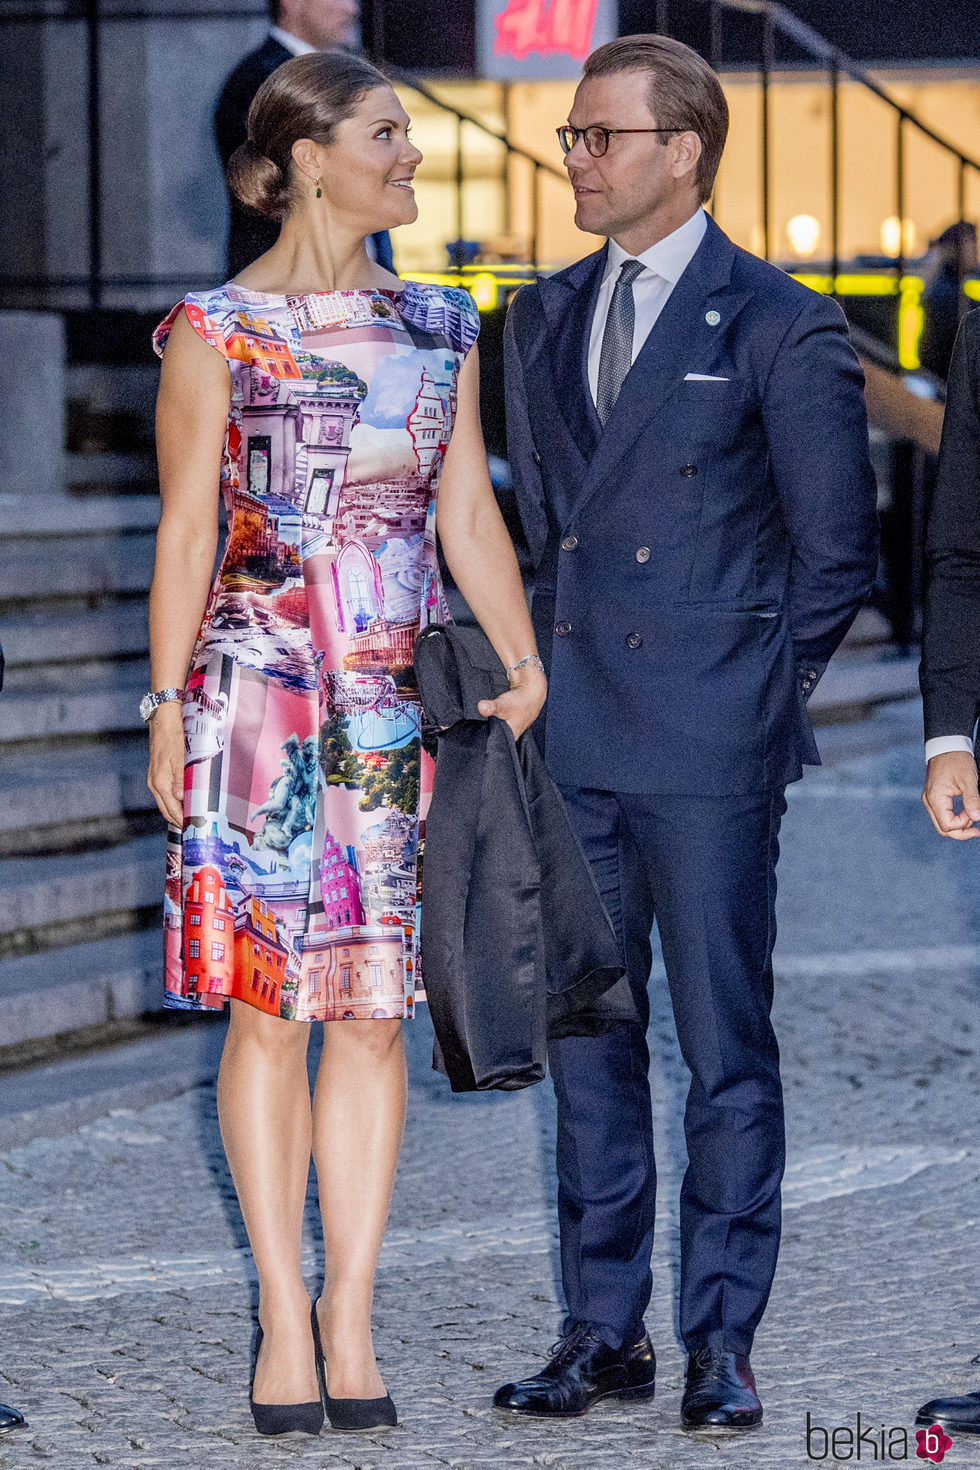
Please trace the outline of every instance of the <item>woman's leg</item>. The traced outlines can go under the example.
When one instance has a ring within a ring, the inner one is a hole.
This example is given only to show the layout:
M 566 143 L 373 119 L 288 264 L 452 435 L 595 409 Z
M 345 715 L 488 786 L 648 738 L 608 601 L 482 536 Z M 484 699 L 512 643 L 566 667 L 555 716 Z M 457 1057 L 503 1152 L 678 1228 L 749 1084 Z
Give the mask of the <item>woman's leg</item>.
M 306 1403 L 319 1398 L 310 1327 L 310 1302 L 301 1272 L 302 1223 L 311 1152 L 311 1110 L 306 1058 L 309 1024 L 271 1016 L 242 1001 L 230 1000 L 231 1018 L 220 1066 L 217 1095 L 221 1133 L 258 1274 L 259 1282 L 259 1319 L 264 1333 L 252 1394 L 257 1403 Z
M 376 1398 L 385 1391 L 374 1357 L 371 1328 L 374 1277 L 388 1214 L 405 1119 L 406 1071 L 399 1020 L 331 1021 L 324 1026 L 324 1046 L 315 1088 L 313 1108 L 313 1151 L 316 1165 L 325 1244 L 325 1278 L 318 1314 L 332 1398 Z

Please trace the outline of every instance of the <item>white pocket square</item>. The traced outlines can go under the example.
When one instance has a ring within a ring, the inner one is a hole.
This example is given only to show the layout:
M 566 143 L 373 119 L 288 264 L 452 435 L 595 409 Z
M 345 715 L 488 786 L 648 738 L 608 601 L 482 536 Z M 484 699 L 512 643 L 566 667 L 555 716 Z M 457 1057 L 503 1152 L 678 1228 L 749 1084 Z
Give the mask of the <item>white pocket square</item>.
M 732 380 L 727 377 L 695 373 L 686 373 L 684 381 L 711 382 L 728 382 Z

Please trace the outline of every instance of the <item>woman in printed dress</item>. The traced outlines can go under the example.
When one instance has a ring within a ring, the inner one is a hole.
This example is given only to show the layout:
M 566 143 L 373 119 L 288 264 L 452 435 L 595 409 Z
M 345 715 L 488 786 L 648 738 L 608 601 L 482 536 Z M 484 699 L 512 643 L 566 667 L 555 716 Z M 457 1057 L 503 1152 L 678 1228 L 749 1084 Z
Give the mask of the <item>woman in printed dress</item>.
M 162 507 L 150 608 L 153 693 L 180 692 L 151 713 L 149 784 L 171 828 L 165 904 L 166 1003 L 183 1009 L 231 1005 L 217 1092 L 222 1134 L 259 1276 L 260 1327 L 251 1403 L 259 1432 L 317 1432 L 322 1422 L 316 1353 L 323 1342 L 330 1422 L 348 1428 L 396 1422 L 375 1361 L 371 1332 L 372 1291 L 403 1130 L 407 1081 L 399 1028 L 415 1003 L 419 821 L 428 784 L 410 656 L 420 626 L 447 618 L 436 558 L 435 533 L 462 592 L 510 673 L 511 691 L 482 708 L 523 733 L 546 696 L 514 552 L 492 494 L 479 422 L 476 307 L 466 292 L 401 282 L 369 259 L 364 237 L 417 218 L 411 179 L 422 156 L 408 138 L 408 118 L 387 80 L 364 60 L 338 52 L 292 58 L 262 85 L 249 114 L 249 140 L 230 161 L 229 178 L 242 203 L 284 220 L 276 246 L 221 289 L 186 296 L 156 332 L 163 358 L 157 424 Z M 325 1244 L 325 1284 L 312 1318 L 301 1270 L 301 1228 L 311 1151 L 316 1164 Z M 311 1107 L 305 1063 L 312 1019 L 329 1022 Z M 229 538 L 213 585 L 220 492 L 229 512 Z

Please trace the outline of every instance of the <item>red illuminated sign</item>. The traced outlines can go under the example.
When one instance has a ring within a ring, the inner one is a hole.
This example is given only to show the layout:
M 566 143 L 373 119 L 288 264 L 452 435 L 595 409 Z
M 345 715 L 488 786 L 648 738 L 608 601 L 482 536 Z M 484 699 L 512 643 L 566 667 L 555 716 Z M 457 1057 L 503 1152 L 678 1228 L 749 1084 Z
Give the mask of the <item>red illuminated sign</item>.
M 568 55 L 580 62 L 584 61 L 592 47 L 599 0 L 511 0 L 495 19 L 496 35 L 494 54 L 523 61 L 533 52 L 543 55 Z

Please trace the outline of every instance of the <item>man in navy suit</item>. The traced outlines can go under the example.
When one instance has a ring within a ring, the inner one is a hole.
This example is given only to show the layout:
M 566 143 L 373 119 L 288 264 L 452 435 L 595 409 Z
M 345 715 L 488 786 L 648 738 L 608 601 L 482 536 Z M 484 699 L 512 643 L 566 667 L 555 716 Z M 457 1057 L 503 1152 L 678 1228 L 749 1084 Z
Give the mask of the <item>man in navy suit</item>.
M 269 75 L 292 56 L 349 46 L 360 9 L 359 0 L 267 0 L 271 28 L 262 45 L 246 55 L 227 77 L 216 105 L 214 120 L 217 147 L 224 169 L 235 150 L 246 140 L 248 111 L 256 92 Z M 279 222 L 249 212 L 229 193 L 230 217 L 228 245 L 228 277 L 233 278 L 274 244 L 279 234 Z M 390 237 L 384 232 L 369 237 L 368 251 L 385 269 L 394 270 Z
M 681 1194 L 680 1330 L 689 1358 L 681 1421 L 686 1429 L 748 1429 L 763 1419 L 748 1356 L 770 1290 L 778 1250 L 784 1133 L 777 1044 L 770 1020 L 777 842 L 786 785 L 819 760 L 805 703 L 871 587 L 877 558 L 876 489 L 869 458 L 862 375 L 839 306 L 733 245 L 704 212 L 727 135 L 728 110 L 717 76 L 695 52 L 663 36 L 625 36 L 590 56 L 566 126 L 559 130 L 581 229 L 608 238 L 600 251 L 516 294 L 506 331 L 509 450 L 533 574 L 532 603 L 541 651 L 551 666 L 544 744 L 618 933 L 641 1022 L 552 1043 L 549 1059 L 558 1101 L 559 1222 L 566 1315 L 562 1342 L 544 1371 L 498 1390 L 494 1403 L 517 1414 L 580 1415 L 600 1396 L 651 1397 L 656 1361 L 642 1321 L 650 1297 L 655 1178 L 646 1034 L 651 925 L 656 916 L 681 1050 L 692 1075 L 685 1118 L 689 1162 Z

